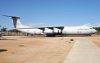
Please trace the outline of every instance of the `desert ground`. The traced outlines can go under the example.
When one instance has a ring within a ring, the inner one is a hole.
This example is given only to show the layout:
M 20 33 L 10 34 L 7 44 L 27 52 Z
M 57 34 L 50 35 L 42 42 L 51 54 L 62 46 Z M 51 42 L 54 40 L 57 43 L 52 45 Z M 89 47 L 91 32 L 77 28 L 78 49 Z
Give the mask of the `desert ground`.
M 5 39 L 4 40 L 0 40 L 0 63 L 99 63 L 100 61 L 100 36 L 96 36 L 82 37 L 35 37 L 19 36 L 4 36 Z

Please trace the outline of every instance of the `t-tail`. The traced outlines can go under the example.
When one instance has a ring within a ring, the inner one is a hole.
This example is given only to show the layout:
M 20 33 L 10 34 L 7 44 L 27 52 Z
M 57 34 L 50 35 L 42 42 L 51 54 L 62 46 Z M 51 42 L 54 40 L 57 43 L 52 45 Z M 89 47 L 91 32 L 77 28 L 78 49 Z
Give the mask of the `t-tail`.
M 4 15 L 2 16 L 10 17 L 11 17 L 11 18 L 13 21 L 14 28 L 29 28 L 29 26 L 22 25 L 20 21 L 20 17 L 16 16 L 12 16 Z

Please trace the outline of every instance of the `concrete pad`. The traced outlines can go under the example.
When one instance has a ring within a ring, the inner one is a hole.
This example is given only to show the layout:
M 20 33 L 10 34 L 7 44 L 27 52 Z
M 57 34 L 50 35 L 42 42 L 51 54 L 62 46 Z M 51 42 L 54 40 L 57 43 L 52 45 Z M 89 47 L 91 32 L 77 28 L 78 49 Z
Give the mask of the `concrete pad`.
M 64 62 L 65 63 L 100 63 L 100 49 L 95 46 L 93 42 L 92 44 L 92 41 L 90 39 L 86 38 L 80 38 L 82 39 L 77 39 L 76 42 L 71 50 L 69 54 L 66 58 Z

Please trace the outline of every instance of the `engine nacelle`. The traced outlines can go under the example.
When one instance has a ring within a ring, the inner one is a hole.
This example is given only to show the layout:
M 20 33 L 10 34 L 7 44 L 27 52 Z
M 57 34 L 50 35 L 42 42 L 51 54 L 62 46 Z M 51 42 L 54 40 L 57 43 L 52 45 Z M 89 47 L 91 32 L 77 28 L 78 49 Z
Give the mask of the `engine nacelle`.
M 61 32 L 61 30 L 57 28 L 54 28 L 54 34 L 60 34 Z
M 49 29 L 50 28 L 45 28 L 44 33 L 45 34 L 53 34 L 53 30 Z

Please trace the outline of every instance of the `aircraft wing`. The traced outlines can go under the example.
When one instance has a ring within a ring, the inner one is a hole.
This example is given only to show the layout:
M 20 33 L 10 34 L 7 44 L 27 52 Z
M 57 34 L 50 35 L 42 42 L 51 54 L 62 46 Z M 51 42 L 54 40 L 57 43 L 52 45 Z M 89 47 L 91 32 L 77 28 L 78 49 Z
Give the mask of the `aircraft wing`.
M 53 29 L 55 28 L 62 29 L 65 27 L 63 26 L 50 26 L 48 27 L 38 27 L 38 29 L 42 29 L 42 30 L 46 28 Z

